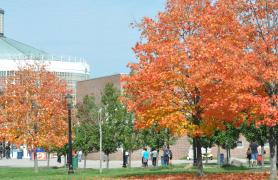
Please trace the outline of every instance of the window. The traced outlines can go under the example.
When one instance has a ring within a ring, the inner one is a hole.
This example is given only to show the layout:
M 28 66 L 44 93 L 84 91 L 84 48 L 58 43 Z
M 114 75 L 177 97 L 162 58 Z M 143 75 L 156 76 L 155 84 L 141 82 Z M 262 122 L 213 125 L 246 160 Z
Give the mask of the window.
M 241 141 L 237 141 L 237 148 L 243 148 L 243 142 Z

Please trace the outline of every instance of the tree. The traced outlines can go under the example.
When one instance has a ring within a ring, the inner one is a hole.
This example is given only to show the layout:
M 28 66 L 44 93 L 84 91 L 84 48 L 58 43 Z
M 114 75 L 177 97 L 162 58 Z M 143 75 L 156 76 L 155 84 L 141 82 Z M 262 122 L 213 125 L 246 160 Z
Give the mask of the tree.
M 129 155 L 129 158 L 128 167 L 131 167 L 131 163 L 132 155 L 133 151 L 134 151 L 142 147 L 142 145 L 138 142 L 141 140 L 140 137 L 140 132 L 134 128 L 134 120 L 133 115 L 132 113 L 128 113 L 125 109 L 125 115 L 120 127 L 119 126 L 120 133 L 120 137 L 119 141 L 123 148 L 123 155 L 124 160 L 125 162 L 126 161 L 125 156 L 125 151 L 128 151 Z
M 75 128 L 75 134 L 74 143 L 73 145 L 74 149 L 81 151 L 84 155 L 84 169 L 86 168 L 86 164 L 87 156 L 89 153 L 94 151 L 97 143 L 99 141 L 95 141 L 96 138 L 93 136 L 96 136 L 96 127 L 91 124 L 82 124 L 76 127 Z
M 1 112 L 2 119 L 1 126 L 7 130 L 8 136 L 5 137 L 10 142 L 18 144 L 26 144 L 33 149 L 37 147 L 62 146 L 66 143 L 66 138 L 67 124 L 66 120 L 67 115 L 65 97 L 66 92 L 67 94 L 66 84 L 52 73 L 46 71 L 45 67 L 42 64 L 35 64 L 22 67 L 12 75 L 6 79 L 6 84 L 4 88 L 4 93 L 0 98 L 0 102 L 2 107 Z M 38 164 L 36 154 L 36 150 L 34 153 L 34 162 L 35 172 L 38 172 Z
M 97 128 L 97 123 L 98 125 L 97 118 L 97 114 L 98 108 L 96 104 L 95 103 L 95 97 L 86 95 L 83 99 L 83 100 L 82 104 L 78 104 L 78 110 L 77 115 L 79 123 L 76 125 L 75 129 L 76 135 L 74 141 L 74 145 L 75 149 L 80 150 L 84 153 L 84 168 L 86 168 L 86 162 L 88 153 L 94 151 L 98 143 L 98 141 L 96 138 L 96 134 L 98 133 Z
M 130 64 L 133 74 L 125 78 L 127 82 L 125 86 L 126 92 L 131 95 L 132 99 L 127 100 L 128 107 L 136 112 L 137 127 L 149 126 L 154 120 L 158 120 L 159 124 L 173 129 L 178 132 L 190 131 L 196 138 L 199 174 L 203 175 L 201 162 L 200 139 L 203 133 L 212 133 L 215 128 L 224 130 L 225 122 L 232 123 L 236 127 L 243 123 L 245 112 L 264 116 L 263 120 L 255 123 L 268 125 L 271 136 L 270 140 L 272 176 L 276 177 L 275 164 L 275 154 L 276 145 L 275 141 L 277 116 L 277 66 L 277 22 L 276 14 L 278 2 L 269 0 L 265 1 L 247 1 L 221 0 L 215 1 L 199 0 L 195 1 L 187 0 L 168 0 L 165 11 L 158 14 L 157 20 L 146 18 L 137 26 L 141 31 L 142 40 L 133 49 L 140 62 Z
M 126 112 L 124 107 L 120 102 L 119 98 L 120 94 L 119 90 L 114 87 L 113 84 L 108 83 L 103 90 L 101 100 L 102 112 L 101 116 L 102 126 L 103 140 L 102 138 L 103 147 L 102 149 L 105 154 L 107 157 L 107 168 L 109 168 L 109 155 L 117 150 L 117 149 L 120 145 L 121 127 L 126 119 L 125 118 L 125 112 Z M 99 138 L 99 131 L 97 137 Z M 99 150 L 99 147 L 96 148 Z
M 227 163 L 228 164 L 230 164 L 230 159 L 231 155 L 230 154 L 230 150 L 236 147 L 237 146 L 237 142 L 240 134 L 240 129 L 236 128 L 231 124 L 226 124 L 226 130 L 224 131 L 216 131 L 214 135 L 213 136 L 213 140 L 216 144 L 221 146 L 224 149 L 226 149 Z
M 214 143 L 214 141 L 213 137 L 203 136 L 205 137 L 201 137 L 201 143 L 203 148 L 205 148 L 206 154 L 206 165 L 208 162 L 208 154 L 207 149 L 212 147 Z
M 141 31 L 142 41 L 136 44 L 134 51 L 139 61 L 138 63 L 129 64 L 132 74 L 123 79 L 126 83 L 124 87 L 126 92 L 131 98 L 126 100 L 126 104 L 136 115 L 136 124 L 138 128 L 143 128 L 150 127 L 155 120 L 161 126 L 169 129 L 176 134 L 182 134 L 186 133 L 194 138 L 194 143 L 196 141 L 198 174 L 203 175 L 202 159 L 200 138 L 205 134 L 211 134 L 216 127 L 224 129 L 223 122 L 227 121 L 231 122 L 239 116 L 235 112 L 238 108 L 231 103 L 238 99 L 230 85 L 233 81 L 227 78 L 227 74 L 231 75 L 235 74 L 232 69 L 226 68 L 224 72 L 222 67 L 230 67 L 226 65 L 232 61 L 229 57 L 229 48 L 234 49 L 241 44 L 233 43 L 228 39 L 221 39 L 227 32 L 222 30 L 223 25 L 228 27 L 226 31 L 237 29 L 235 21 L 227 23 L 226 20 L 232 17 L 234 14 L 225 13 L 226 9 L 221 6 L 216 5 L 207 1 L 168 0 L 165 11 L 158 14 L 157 20 L 146 18 L 137 26 Z M 237 38 L 241 37 L 240 31 L 234 33 Z M 222 48 L 225 43 L 225 51 L 217 51 Z M 230 96 L 226 96 L 229 91 Z

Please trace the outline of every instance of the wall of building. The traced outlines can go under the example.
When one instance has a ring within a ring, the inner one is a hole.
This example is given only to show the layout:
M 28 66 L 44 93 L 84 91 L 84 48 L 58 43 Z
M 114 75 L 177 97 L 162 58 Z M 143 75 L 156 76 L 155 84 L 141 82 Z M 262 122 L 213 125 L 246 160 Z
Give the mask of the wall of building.
M 112 83 L 117 89 L 121 90 L 122 89 L 121 80 L 120 82 L 121 76 L 121 74 L 117 74 L 115 75 L 114 75 L 102 77 L 77 82 L 77 103 L 81 103 L 84 96 L 89 95 L 91 95 L 95 97 L 96 103 L 100 103 L 101 98 L 101 94 L 104 89 L 106 84 L 108 83 Z

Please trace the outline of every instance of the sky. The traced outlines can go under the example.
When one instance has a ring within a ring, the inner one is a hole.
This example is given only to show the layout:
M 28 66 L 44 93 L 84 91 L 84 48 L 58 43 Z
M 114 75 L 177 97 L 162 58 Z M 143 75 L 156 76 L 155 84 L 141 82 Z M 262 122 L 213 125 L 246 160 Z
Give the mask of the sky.
M 5 36 L 32 46 L 45 51 L 53 55 L 78 57 L 85 58 L 89 64 L 91 69 L 91 78 L 99 77 L 119 73 L 128 73 L 129 69 L 126 66 L 128 62 L 137 62 L 131 48 L 140 40 L 140 34 L 138 30 L 131 27 L 130 24 L 134 22 L 138 22 L 145 16 L 155 18 L 158 12 L 164 10 L 166 0 L 0 0 L 0 8 L 5 9 Z

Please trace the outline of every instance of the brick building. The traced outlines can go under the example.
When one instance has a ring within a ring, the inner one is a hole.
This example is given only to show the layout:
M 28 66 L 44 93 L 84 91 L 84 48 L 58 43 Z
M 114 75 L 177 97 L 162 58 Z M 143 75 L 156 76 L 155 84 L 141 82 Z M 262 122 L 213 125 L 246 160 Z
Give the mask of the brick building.
M 82 102 L 83 97 L 87 95 L 91 95 L 95 96 L 96 99 L 96 103 L 100 103 L 101 94 L 104 88 L 107 83 L 111 83 L 120 90 L 122 90 L 122 84 L 120 80 L 122 75 L 123 74 L 117 74 L 109 76 L 108 76 L 91 79 L 77 82 L 77 102 Z M 189 151 L 192 147 L 189 142 L 187 136 L 185 136 L 177 139 L 176 143 L 170 147 L 173 153 L 173 158 L 176 159 L 183 159 L 187 156 L 188 156 Z M 243 136 L 240 136 L 239 140 L 238 141 L 237 146 L 235 149 L 231 150 L 231 156 L 233 157 L 244 158 L 246 157 L 246 152 L 248 148 L 249 144 Z M 113 160 L 121 160 L 122 158 L 122 149 L 119 149 L 119 151 L 110 155 L 110 159 Z M 137 150 L 139 151 L 136 151 L 131 155 L 132 159 L 137 159 L 137 160 L 141 158 L 141 150 Z M 98 153 L 91 153 L 88 157 L 88 159 L 98 159 L 99 157 Z M 212 147 L 211 152 L 215 158 L 217 155 L 217 147 Z M 266 156 L 268 156 L 269 155 L 268 150 L 268 146 L 267 144 L 265 148 L 267 152 Z M 221 154 L 223 152 L 226 157 L 226 151 L 222 149 L 221 150 Z

